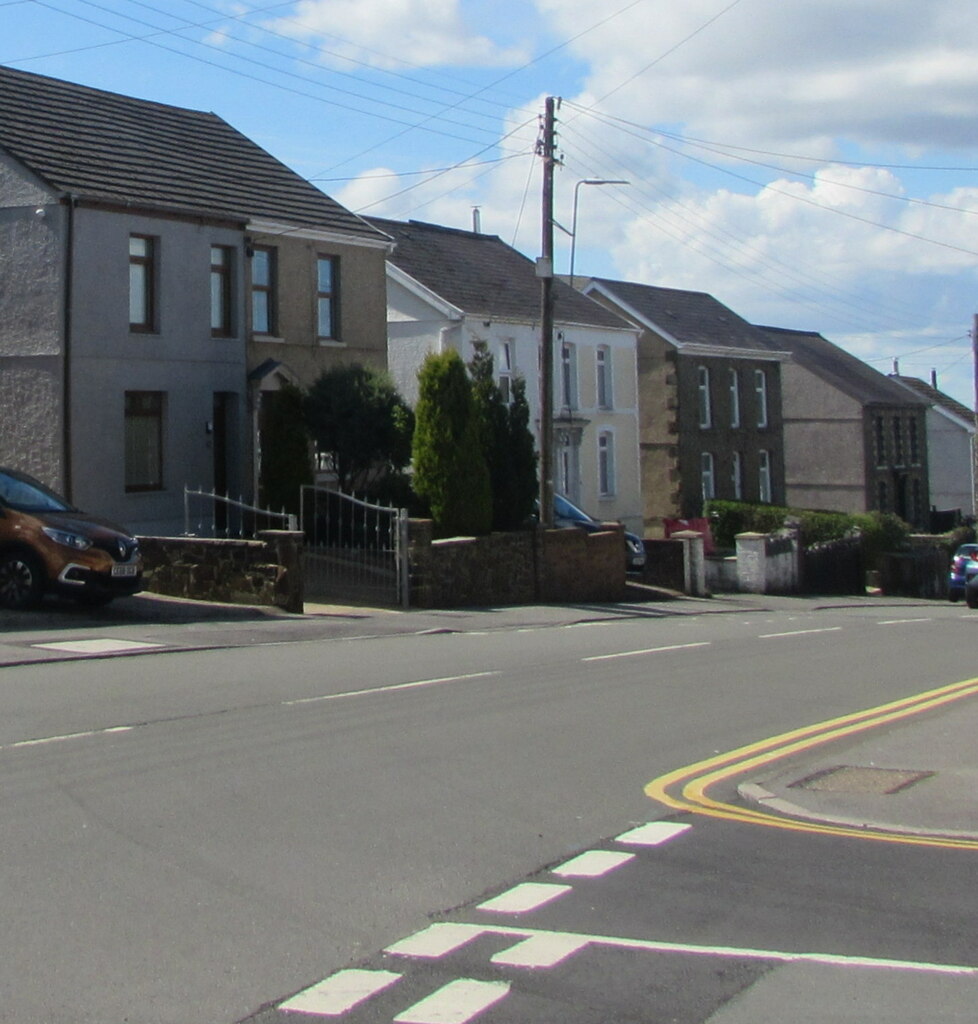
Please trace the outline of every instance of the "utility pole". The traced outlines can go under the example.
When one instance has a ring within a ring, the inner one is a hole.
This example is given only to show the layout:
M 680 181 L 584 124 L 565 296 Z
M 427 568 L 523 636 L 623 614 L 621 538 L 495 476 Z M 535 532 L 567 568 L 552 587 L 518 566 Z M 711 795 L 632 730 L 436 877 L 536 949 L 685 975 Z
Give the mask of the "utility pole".
M 978 516 L 978 314 L 974 314 L 971 334 L 972 344 L 974 385 L 975 391 L 975 432 L 972 436 L 972 516 Z
M 537 263 L 537 274 L 541 281 L 541 334 L 539 360 L 540 374 L 540 514 L 542 524 L 549 529 L 554 523 L 553 430 L 554 312 L 553 289 L 554 262 L 553 225 L 555 148 L 555 97 L 547 97 L 542 134 L 537 150 L 543 159 L 542 214 L 542 237 L 541 256 Z

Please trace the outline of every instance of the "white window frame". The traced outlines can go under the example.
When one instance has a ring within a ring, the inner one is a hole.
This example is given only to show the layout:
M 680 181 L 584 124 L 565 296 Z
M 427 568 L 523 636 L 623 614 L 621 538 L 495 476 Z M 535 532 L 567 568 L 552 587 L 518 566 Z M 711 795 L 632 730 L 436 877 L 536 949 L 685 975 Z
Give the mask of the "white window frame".
M 741 425 L 741 419 L 739 395 L 739 374 L 737 369 L 731 368 L 729 372 L 730 374 L 729 386 L 730 398 L 730 424 L 731 428 L 739 428 Z
M 772 497 L 771 460 L 770 451 L 761 449 L 758 453 L 758 493 L 759 501 L 763 503 L 771 503 Z
M 612 354 L 609 346 L 599 346 L 596 350 L 596 404 L 599 409 L 613 409 L 612 364 Z
M 715 480 L 715 461 L 712 452 L 702 452 L 700 457 L 701 475 L 701 487 L 703 502 L 708 501 L 716 497 Z
M 515 365 L 514 354 L 515 342 L 511 339 L 500 341 L 497 352 L 498 378 L 498 385 L 504 404 L 510 405 L 512 401 L 512 379 Z
M 712 407 L 710 391 L 710 372 L 708 367 L 701 365 L 697 368 L 699 427 L 704 430 L 712 427 Z
M 560 337 L 560 369 L 561 407 L 571 410 L 578 409 L 577 380 L 577 358 L 576 347 L 573 343 L 566 341 Z
M 754 374 L 755 391 L 757 398 L 757 428 L 765 428 L 768 426 L 768 411 L 767 378 L 765 371 L 762 369 L 755 369 Z
M 614 432 L 610 430 L 601 430 L 598 435 L 598 488 L 600 497 L 613 497 L 616 493 Z
M 741 451 L 734 451 L 732 454 L 731 477 L 733 496 L 735 500 L 743 500 L 743 459 Z

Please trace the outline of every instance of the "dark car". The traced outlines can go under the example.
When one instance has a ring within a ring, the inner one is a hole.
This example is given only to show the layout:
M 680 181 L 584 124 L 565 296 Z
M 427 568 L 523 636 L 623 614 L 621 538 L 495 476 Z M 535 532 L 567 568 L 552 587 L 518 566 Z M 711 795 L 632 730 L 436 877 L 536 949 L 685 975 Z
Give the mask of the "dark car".
M 554 494 L 554 524 L 558 527 L 576 527 L 591 532 L 597 532 L 603 528 L 602 522 L 583 511 L 562 495 Z M 646 563 L 646 554 L 643 540 L 632 532 L 625 531 L 626 557 L 626 572 L 637 572 L 642 570 Z
M 64 594 L 90 604 L 104 604 L 117 596 L 134 594 L 142 589 L 142 563 L 137 540 L 120 526 L 81 511 L 35 479 L 16 470 L 0 468 L 0 607 L 17 609 L 32 606 L 47 592 Z
M 966 586 L 968 579 L 978 573 L 978 543 L 967 543 L 960 546 L 956 551 L 952 559 L 948 580 L 948 596 L 951 602 L 957 602 L 966 596 Z

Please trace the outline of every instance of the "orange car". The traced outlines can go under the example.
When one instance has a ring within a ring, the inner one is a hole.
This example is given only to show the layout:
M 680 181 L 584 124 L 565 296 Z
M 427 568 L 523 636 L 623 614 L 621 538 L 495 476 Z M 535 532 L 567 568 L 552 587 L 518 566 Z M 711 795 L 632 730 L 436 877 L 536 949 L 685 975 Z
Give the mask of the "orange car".
M 105 604 L 117 596 L 134 594 L 142 589 L 142 564 L 137 540 L 121 527 L 76 509 L 58 495 L 33 478 L 16 470 L 0 468 L 0 607 L 17 609 L 32 606 L 46 592 L 60 593 L 90 604 Z

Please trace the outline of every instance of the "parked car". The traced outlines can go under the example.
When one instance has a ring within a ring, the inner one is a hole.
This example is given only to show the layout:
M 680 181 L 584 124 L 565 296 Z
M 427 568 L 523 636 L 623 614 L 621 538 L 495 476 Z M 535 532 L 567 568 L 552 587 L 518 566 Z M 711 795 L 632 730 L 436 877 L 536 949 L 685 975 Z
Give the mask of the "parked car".
M 602 521 L 591 516 L 579 508 L 563 495 L 554 494 L 554 522 L 556 527 L 577 527 L 592 533 L 602 529 Z M 626 558 L 626 572 L 637 572 L 643 569 L 646 563 L 646 554 L 643 540 L 634 533 L 625 530 Z
M 951 602 L 957 602 L 966 596 L 966 586 L 968 578 L 978 573 L 978 543 L 967 543 L 960 546 L 953 556 L 950 568 L 948 582 L 948 596 Z
M 130 595 L 142 589 L 142 563 L 137 540 L 121 527 L 75 508 L 63 498 L 32 477 L 15 470 L 0 468 L 0 608 L 26 608 L 37 602 L 45 592 L 61 593 L 91 604 L 103 604 L 120 595 Z

